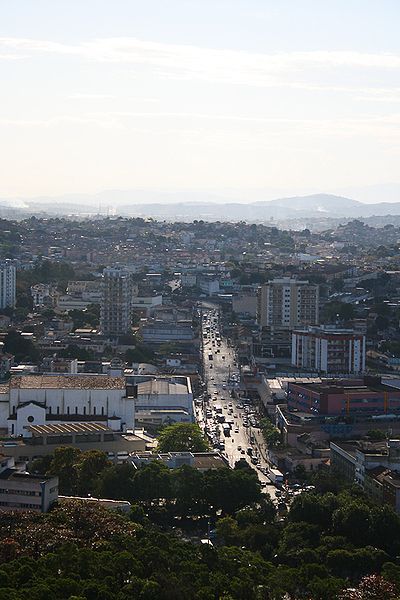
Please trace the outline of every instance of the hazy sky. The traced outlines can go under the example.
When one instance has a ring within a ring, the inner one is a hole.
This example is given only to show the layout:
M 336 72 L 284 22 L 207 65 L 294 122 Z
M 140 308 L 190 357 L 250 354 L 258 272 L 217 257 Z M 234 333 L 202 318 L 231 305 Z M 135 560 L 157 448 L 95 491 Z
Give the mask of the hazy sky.
M 132 188 L 238 190 L 242 194 L 257 187 L 297 194 L 400 181 L 400 0 L 0 0 L 0 196 L 26 196 Z

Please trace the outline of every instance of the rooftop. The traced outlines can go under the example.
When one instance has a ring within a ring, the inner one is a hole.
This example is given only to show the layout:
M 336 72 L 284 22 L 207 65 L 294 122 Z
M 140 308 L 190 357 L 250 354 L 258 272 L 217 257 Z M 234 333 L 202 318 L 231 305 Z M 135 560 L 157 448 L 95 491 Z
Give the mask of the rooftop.
M 188 390 L 186 385 L 165 380 L 161 379 L 157 379 L 138 383 L 137 388 L 137 394 L 140 395 L 163 394 L 163 395 L 182 394 L 187 394 Z
M 81 374 L 83 375 L 58 374 L 56 375 L 28 375 L 12 377 L 10 383 L 10 388 L 29 389 L 60 389 L 64 388 L 73 389 L 125 389 L 125 381 L 124 377 L 113 377 L 106 375 Z
M 44 425 L 30 425 L 25 428 L 34 435 L 68 434 L 79 433 L 79 434 L 88 433 L 109 432 L 113 431 L 110 428 L 100 423 L 87 423 L 78 422 L 74 423 L 63 423 Z
M 398 392 L 399 389 L 381 382 L 381 378 L 371 378 L 368 380 L 340 380 L 330 379 L 323 380 L 319 383 L 315 382 L 306 382 L 302 383 L 298 382 L 291 382 L 290 385 L 299 385 L 302 387 L 321 394 L 361 394 L 371 392 Z
M 40 474 L 32 474 L 25 472 L 18 471 L 14 468 L 8 468 L 0 473 L 0 479 L 6 480 L 13 479 L 22 479 L 27 481 L 31 480 L 42 481 L 53 479 L 53 477 L 48 477 L 44 475 Z

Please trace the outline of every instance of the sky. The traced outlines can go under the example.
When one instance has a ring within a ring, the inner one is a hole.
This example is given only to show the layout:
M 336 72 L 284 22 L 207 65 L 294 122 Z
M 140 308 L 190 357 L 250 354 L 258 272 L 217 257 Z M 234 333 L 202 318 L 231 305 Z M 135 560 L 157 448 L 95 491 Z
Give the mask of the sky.
M 0 198 L 16 198 L 131 189 L 227 193 L 244 201 L 290 194 L 354 191 L 379 190 L 400 184 L 400 1 L 394 0 L 0 0 Z

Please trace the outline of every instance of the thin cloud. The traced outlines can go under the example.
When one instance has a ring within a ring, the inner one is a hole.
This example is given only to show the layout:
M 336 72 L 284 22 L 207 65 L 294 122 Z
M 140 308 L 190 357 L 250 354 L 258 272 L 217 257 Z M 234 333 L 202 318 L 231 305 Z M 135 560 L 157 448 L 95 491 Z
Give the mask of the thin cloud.
M 34 55 L 38 53 L 68 55 L 91 61 L 134 65 L 138 68 L 152 68 L 159 76 L 175 79 L 194 79 L 207 81 L 258 86 L 284 86 L 308 89 L 346 91 L 348 86 L 312 84 L 313 74 L 320 74 L 321 69 L 341 72 L 344 69 L 366 69 L 389 71 L 400 69 L 400 55 L 389 53 L 367 53 L 348 51 L 317 51 L 262 54 L 243 51 L 205 48 L 189 45 L 170 44 L 146 41 L 128 37 L 94 39 L 76 44 L 66 44 L 50 41 L 19 38 L 0 38 L 0 48 L 6 57 L 9 50 L 14 57 L 20 53 Z M 301 81 L 296 81 L 296 77 L 301 77 Z M 312 79 L 303 81 L 304 77 Z
M 265 137 L 286 135 L 297 136 L 335 137 L 344 139 L 355 136 L 377 136 L 387 139 L 398 139 L 400 132 L 400 114 L 342 119 L 306 119 L 278 118 L 255 116 L 197 113 L 151 112 L 92 112 L 78 117 L 70 115 L 60 115 L 45 119 L 20 120 L 16 119 L 0 119 L 0 126 L 27 127 L 52 127 L 67 124 L 82 126 L 86 125 L 109 129 L 125 131 L 132 131 L 158 136 L 175 134 L 221 140 L 232 135 L 237 142 L 238 134 L 245 139 L 256 141 L 257 138 L 265 144 Z M 246 130 L 239 128 L 219 128 L 218 123 L 257 125 L 256 129 Z M 144 128 L 142 122 L 156 119 L 164 120 L 163 126 L 158 123 Z M 197 122 L 195 128 L 190 121 Z M 171 126 L 170 119 L 175 123 Z M 201 121 L 206 124 L 200 126 Z

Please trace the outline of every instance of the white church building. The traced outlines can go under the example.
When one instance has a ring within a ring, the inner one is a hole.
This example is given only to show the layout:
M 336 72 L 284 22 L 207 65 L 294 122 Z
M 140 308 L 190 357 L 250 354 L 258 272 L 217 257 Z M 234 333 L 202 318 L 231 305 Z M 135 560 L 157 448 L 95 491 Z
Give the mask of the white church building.
M 0 428 L 9 436 L 29 436 L 28 426 L 39 425 L 81 422 L 103 423 L 113 430 L 125 432 L 135 428 L 135 398 L 127 396 L 125 378 L 105 375 L 83 374 L 77 375 L 57 374 L 55 375 L 29 375 L 12 377 L 8 383 L 0 385 Z

